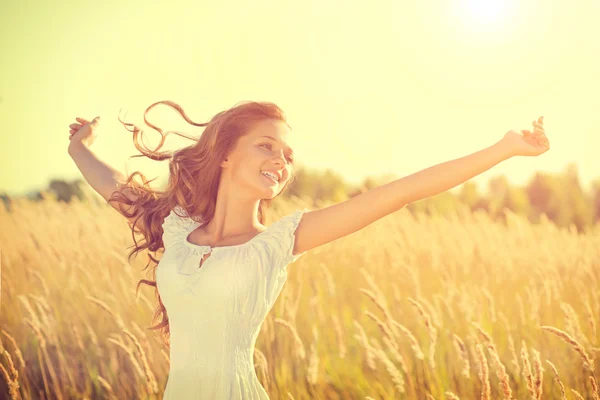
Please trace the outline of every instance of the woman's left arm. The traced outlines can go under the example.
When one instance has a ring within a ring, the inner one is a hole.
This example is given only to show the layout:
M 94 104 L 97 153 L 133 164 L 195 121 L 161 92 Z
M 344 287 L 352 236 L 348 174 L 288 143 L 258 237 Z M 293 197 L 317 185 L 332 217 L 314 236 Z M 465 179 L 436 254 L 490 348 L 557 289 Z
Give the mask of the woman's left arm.
M 396 198 L 401 206 L 427 198 L 449 190 L 484 172 L 503 161 L 511 157 L 511 153 L 501 140 L 493 145 L 463 157 L 438 164 L 402 178 L 381 187 L 381 196 L 386 190 L 386 196 Z
M 296 237 L 293 254 L 298 254 L 355 232 L 413 202 L 430 197 L 453 188 L 482 173 L 504 160 L 516 155 L 531 156 L 539 155 L 549 150 L 549 144 L 543 129 L 543 116 L 533 122 L 535 129 L 533 133 L 526 130 L 507 132 L 501 140 L 489 147 L 466 156 L 439 164 L 381 186 L 375 188 L 343 202 L 321 209 L 309 212 L 304 215 L 296 230 Z

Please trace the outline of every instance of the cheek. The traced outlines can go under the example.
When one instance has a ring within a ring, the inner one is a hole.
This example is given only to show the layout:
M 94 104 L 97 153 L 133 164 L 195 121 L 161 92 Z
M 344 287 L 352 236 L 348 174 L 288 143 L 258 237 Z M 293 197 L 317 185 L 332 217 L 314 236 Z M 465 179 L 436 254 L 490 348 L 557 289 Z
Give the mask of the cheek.
M 254 172 L 258 171 L 264 163 L 266 158 L 264 154 L 259 150 L 255 149 L 251 149 L 246 152 L 238 159 L 237 164 L 237 169 L 242 170 L 246 170 Z

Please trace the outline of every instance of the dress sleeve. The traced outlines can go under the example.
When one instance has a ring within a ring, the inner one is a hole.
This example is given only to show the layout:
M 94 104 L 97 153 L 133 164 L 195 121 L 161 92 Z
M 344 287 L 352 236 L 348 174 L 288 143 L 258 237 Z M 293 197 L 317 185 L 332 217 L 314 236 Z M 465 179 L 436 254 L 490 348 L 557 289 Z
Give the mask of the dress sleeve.
M 170 247 L 174 244 L 186 239 L 189 229 L 193 227 L 194 222 L 192 219 L 187 217 L 187 214 L 183 208 L 179 206 L 175 206 L 165 218 L 162 225 L 163 231 L 162 237 L 165 248 Z
M 267 304 L 272 307 L 281 292 L 287 278 L 287 266 L 297 260 L 303 253 L 292 255 L 295 239 L 295 232 L 304 213 L 310 210 L 308 208 L 304 208 L 287 215 L 274 222 L 267 228 L 270 232 L 268 236 L 268 249 L 269 259 L 265 266 L 266 285 L 265 292 Z
M 274 223 L 273 235 L 275 240 L 275 264 L 281 269 L 285 269 L 286 266 L 294 262 L 306 252 L 304 252 L 294 255 L 292 254 L 295 241 L 295 233 L 303 214 L 311 210 L 307 208 L 295 210 L 294 212 L 283 217 Z

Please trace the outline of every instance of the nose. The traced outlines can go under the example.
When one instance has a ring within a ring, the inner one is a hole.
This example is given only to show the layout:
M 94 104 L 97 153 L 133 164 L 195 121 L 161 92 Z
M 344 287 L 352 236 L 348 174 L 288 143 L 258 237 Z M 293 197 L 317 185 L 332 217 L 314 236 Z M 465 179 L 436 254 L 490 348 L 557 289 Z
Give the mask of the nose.
M 278 154 L 278 156 L 274 159 L 285 165 L 286 160 L 283 152 L 283 150 L 281 150 Z

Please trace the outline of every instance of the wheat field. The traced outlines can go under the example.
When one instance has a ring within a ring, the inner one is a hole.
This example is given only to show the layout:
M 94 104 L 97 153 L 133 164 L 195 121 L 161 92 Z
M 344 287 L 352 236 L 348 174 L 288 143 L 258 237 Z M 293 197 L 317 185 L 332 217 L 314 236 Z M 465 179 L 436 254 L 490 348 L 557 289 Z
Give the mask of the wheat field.
M 581 235 L 573 229 L 559 229 L 545 218 L 537 226 L 507 211 L 506 224 L 492 221 L 486 214 L 463 209 L 451 216 L 412 214 L 404 208 L 351 235 L 309 251 L 288 268 L 288 279 L 280 296 L 265 321 L 257 341 L 254 360 L 258 379 L 273 399 L 599 399 L 597 358 L 600 353 L 600 227 Z M 158 331 L 148 330 L 156 304 L 153 288 L 143 285 L 137 299 L 134 290 L 139 279 L 150 279 L 145 251 L 129 264 L 126 258 L 133 240 L 125 219 L 106 204 L 95 205 L 76 201 L 68 205 L 48 199 L 40 202 L 14 201 L 10 213 L 0 204 L 1 295 L 0 336 L 0 399 L 161 399 L 169 370 L 169 350 L 158 340 Z M 267 225 L 306 204 L 298 199 L 276 204 L 268 213 Z

